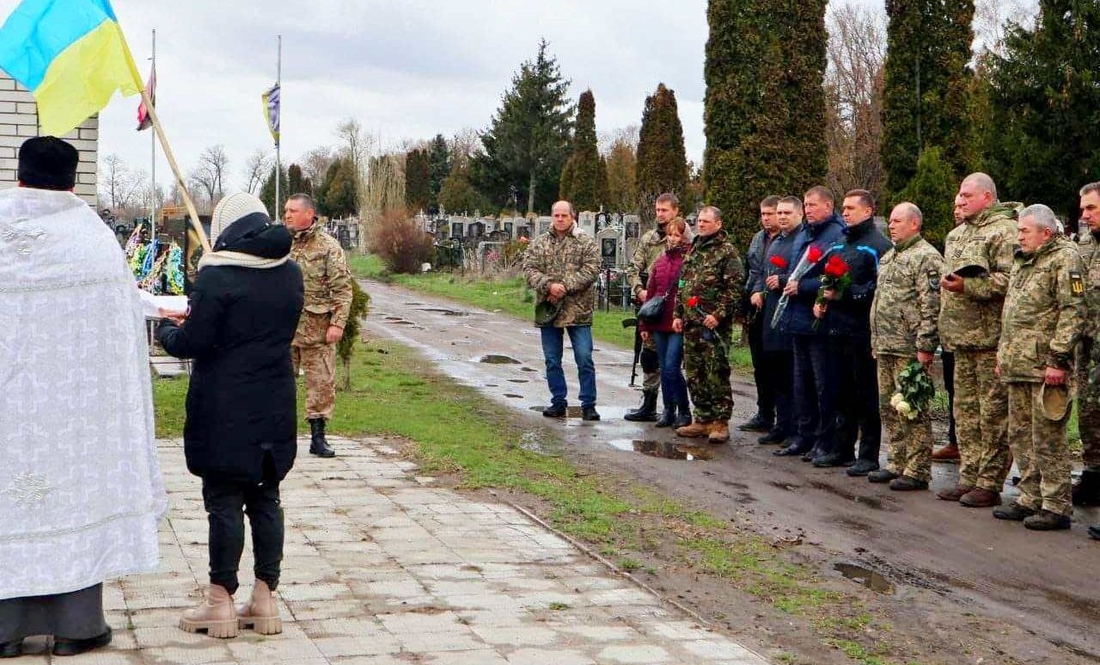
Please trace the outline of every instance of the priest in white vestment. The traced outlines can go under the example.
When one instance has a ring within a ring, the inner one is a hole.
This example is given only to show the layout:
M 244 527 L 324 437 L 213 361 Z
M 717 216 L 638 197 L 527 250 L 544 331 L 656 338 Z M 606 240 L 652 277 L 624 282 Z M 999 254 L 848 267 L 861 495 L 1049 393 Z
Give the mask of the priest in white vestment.
M 19 188 L 0 191 L 0 657 L 19 656 L 24 636 L 53 635 L 53 654 L 71 655 L 106 645 L 112 636 L 102 610 L 102 582 L 122 576 L 156 571 L 158 563 L 157 523 L 167 511 L 167 497 L 157 461 L 146 334 L 138 289 L 114 234 L 86 203 L 73 194 L 78 156 L 72 145 L 51 136 L 26 140 L 19 152 Z

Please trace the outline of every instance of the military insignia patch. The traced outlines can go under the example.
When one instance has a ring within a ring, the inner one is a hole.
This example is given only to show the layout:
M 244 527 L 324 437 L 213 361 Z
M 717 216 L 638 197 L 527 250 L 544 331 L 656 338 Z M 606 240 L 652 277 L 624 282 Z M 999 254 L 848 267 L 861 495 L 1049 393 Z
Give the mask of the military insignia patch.
M 1085 288 L 1081 273 L 1077 271 L 1070 271 L 1070 277 L 1071 291 L 1076 296 L 1083 296 L 1085 292 Z
M 936 270 L 928 270 L 927 274 L 929 286 L 932 290 L 936 291 L 940 291 L 940 277 Z

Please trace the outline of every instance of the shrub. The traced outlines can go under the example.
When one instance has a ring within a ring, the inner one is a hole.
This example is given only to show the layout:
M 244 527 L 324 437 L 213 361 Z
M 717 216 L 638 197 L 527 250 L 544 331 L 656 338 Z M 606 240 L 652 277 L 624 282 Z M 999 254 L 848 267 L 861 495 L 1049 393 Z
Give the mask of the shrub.
M 381 259 L 391 273 L 416 274 L 420 272 L 422 264 L 430 260 L 434 242 L 432 237 L 419 227 L 415 220 L 408 218 L 403 211 L 393 210 L 386 210 L 373 221 L 367 238 L 370 251 Z

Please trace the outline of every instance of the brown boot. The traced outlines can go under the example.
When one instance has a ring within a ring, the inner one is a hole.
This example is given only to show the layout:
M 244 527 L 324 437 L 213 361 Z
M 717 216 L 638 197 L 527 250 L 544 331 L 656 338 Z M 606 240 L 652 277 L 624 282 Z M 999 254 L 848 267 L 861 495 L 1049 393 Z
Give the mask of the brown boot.
M 196 608 L 184 611 L 180 621 L 180 629 L 190 633 L 206 632 L 210 637 L 223 638 L 229 638 L 236 637 L 238 633 L 238 620 L 232 597 L 225 588 L 217 585 L 211 585 L 206 588 L 203 603 Z
M 244 629 L 250 628 L 255 632 L 262 635 L 270 635 L 282 633 L 282 626 L 275 595 L 264 581 L 256 579 L 249 602 L 236 605 L 239 628 Z
M 939 491 L 936 495 L 938 499 L 949 501 L 960 501 L 961 497 L 974 490 L 974 488 L 968 486 L 958 485 L 953 488 Z
M 706 436 L 710 433 L 711 427 L 711 423 L 707 422 L 695 421 L 689 425 L 676 429 L 676 435 L 689 438 L 698 438 Z
M 959 500 L 960 504 L 969 507 L 992 507 L 1000 505 L 1000 494 L 986 489 L 977 488 L 962 496 Z
M 933 452 L 931 458 L 933 462 L 958 462 L 960 459 L 960 454 L 957 445 L 948 444 Z
M 711 424 L 708 439 L 710 444 L 720 444 L 727 443 L 730 438 L 728 421 L 716 421 Z

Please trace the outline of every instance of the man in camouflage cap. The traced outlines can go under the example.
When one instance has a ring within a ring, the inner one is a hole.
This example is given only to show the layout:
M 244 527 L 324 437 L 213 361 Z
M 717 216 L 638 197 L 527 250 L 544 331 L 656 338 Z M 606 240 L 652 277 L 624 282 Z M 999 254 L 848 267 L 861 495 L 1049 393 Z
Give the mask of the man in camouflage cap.
M 1069 529 L 1071 522 L 1071 458 L 1066 439 L 1067 408 L 1052 412 L 1044 402 L 1044 392 L 1066 390 L 1078 340 L 1085 327 L 1086 310 L 1083 265 L 1074 243 L 1058 233 L 1058 221 L 1049 207 L 1037 203 L 1022 210 L 1018 220 L 1018 248 L 1006 297 L 997 360 L 997 373 L 1008 389 L 1008 439 L 1020 471 L 1019 498 L 1010 504 L 994 508 L 993 515 L 999 519 L 1023 521 L 1025 527 L 1034 530 Z
M 959 502 L 967 507 L 991 507 L 1000 504 L 1000 494 L 1009 466 L 1006 428 L 1008 407 L 1005 385 L 995 377 L 997 343 L 1001 333 L 1001 316 L 1016 244 L 1016 217 L 1019 204 L 999 203 L 994 182 L 987 174 L 975 173 L 962 180 L 955 202 L 965 221 L 948 233 L 945 244 L 945 275 L 941 281 L 940 339 L 944 349 L 955 353 L 955 414 L 961 462 L 958 485 L 936 493 L 939 499 Z
M 596 377 L 592 354 L 593 345 L 591 328 L 596 297 L 595 286 L 600 270 L 600 256 L 595 240 L 578 227 L 572 205 L 567 201 L 559 201 L 552 206 L 552 229 L 531 242 L 524 255 L 523 268 L 527 285 L 536 292 L 538 304 L 551 303 L 556 313 L 551 320 L 536 322 L 540 329 L 548 385 L 552 398 L 551 405 L 542 412 L 545 417 L 564 418 L 567 412 L 567 386 L 562 366 L 564 332 L 568 332 L 578 370 L 582 418 L 587 421 L 597 421 L 601 419 L 596 409 Z
M 677 434 L 686 437 L 708 437 L 711 443 L 726 443 L 729 439 L 729 423 L 733 404 L 728 353 L 732 339 L 732 329 L 744 282 L 744 269 L 739 254 L 722 229 L 722 212 L 714 206 L 705 206 L 700 210 L 697 220 L 697 235 L 684 262 L 672 329 L 684 335 L 684 370 L 694 410 L 694 420 L 691 424 L 677 429 Z
M 1081 220 L 1087 224 L 1089 232 L 1083 235 L 1079 247 L 1085 270 L 1086 301 L 1088 309 L 1087 323 L 1079 351 L 1078 370 L 1078 381 L 1079 395 L 1077 403 L 1080 435 L 1082 440 L 1084 469 L 1080 481 L 1074 486 L 1072 496 L 1074 505 L 1087 506 L 1100 505 L 1100 368 L 1100 346 L 1097 342 L 1100 332 L 1097 327 L 1100 316 L 1100 181 L 1083 186 L 1080 192 Z M 1090 376 L 1096 375 L 1096 380 L 1090 381 Z
M 325 423 L 333 414 L 335 398 L 335 345 L 342 337 L 350 312 L 353 290 L 344 252 L 337 241 L 327 233 L 317 219 L 313 198 L 304 194 L 294 194 L 285 203 L 285 224 L 294 237 L 290 256 L 302 269 L 305 292 L 305 303 L 292 346 L 292 357 L 296 376 L 300 366 L 304 370 L 306 379 L 306 417 L 312 427 L 310 453 L 322 457 L 333 457 L 336 453 L 325 440 Z
M 640 238 L 627 271 L 627 278 L 634 298 L 637 303 L 644 303 L 647 297 L 646 278 L 650 273 L 653 265 L 666 248 L 665 232 L 668 222 L 679 218 L 679 201 L 675 194 L 667 191 L 656 198 L 655 205 L 656 228 L 646 232 Z M 661 372 L 655 343 L 652 337 L 648 341 L 644 341 L 640 359 L 644 375 L 642 404 L 636 409 L 627 412 L 624 418 L 629 421 L 648 422 L 657 420 L 657 404 Z M 685 236 L 690 241 L 690 229 Z
M 932 364 L 938 344 L 938 320 L 940 308 L 940 282 L 943 272 L 943 258 L 936 249 L 921 236 L 923 216 L 918 207 L 908 201 L 896 205 L 889 218 L 888 229 L 895 246 L 882 258 L 870 318 L 872 345 L 877 361 L 880 411 L 890 444 L 888 468 L 870 472 L 867 477 L 871 483 L 889 482 L 893 491 L 927 490 L 931 476 L 930 469 L 933 444 L 930 409 L 923 409 L 914 421 L 901 416 L 890 403 L 898 388 L 898 375 L 915 359 L 928 370 Z

